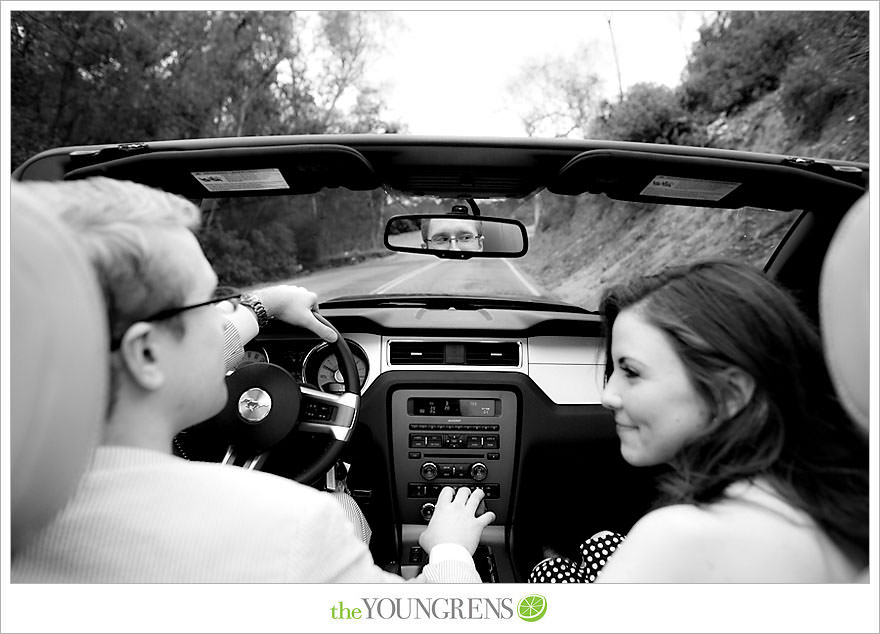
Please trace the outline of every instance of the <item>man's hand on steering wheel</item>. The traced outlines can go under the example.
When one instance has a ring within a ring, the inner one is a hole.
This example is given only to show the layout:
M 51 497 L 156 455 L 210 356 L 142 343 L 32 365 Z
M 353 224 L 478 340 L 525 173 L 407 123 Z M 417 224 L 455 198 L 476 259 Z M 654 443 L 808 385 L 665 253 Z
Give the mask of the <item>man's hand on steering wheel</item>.
M 290 285 L 278 285 L 260 289 L 253 292 L 263 304 L 269 316 L 280 320 L 292 325 L 305 328 L 313 332 L 329 343 L 335 342 L 337 338 L 336 332 L 318 320 L 315 316 L 318 306 L 317 295 L 302 287 Z
M 298 384 L 287 370 L 274 364 L 249 364 L 238 368 L 226 377 L 228 392 L 228 403 L 215 418 L 231 442 L 223 462 L 248 464 L 248 468 L 259 468 L 272 448 L 297 430 L 327 435 L 331 440 L 329 447 L 292 479 L 308 484 L 332 466 L 353 434 L 359 406 L 360 385 L 355 361 L 345 340 L 325 318 L 317 312 L 317 295 L 303 288 L 289 285 L 278 285 L 251 292 L 257 301 L 248 305 L 264 326 L 267 314 L 294 326 L 305 328 L 315 333 L 330 344 L 338 360 L 345 390 L 340 394 L 330 394 Z M 247 341 L 256 334 L 255 322 L 245 317 L 247 333 L 238 332 Z

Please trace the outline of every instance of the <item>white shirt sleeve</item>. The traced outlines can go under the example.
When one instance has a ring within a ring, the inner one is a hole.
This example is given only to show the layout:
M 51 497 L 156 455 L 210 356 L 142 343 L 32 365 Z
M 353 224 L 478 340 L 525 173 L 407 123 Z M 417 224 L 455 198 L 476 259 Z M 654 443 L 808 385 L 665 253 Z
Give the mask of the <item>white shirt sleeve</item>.
M 307 511 L 314 514 L 315 521 L 308 521 L 309 530 L 296 545 L 300 554 L 293 565 L 297 578 L 326 583 L 402 583 L 407 580 L 400 576 L 386 571 L 375 564 L 368 548 L 357 536 L 354 527 L 334 500 L 329 507 L 316 503 L 309 505 Z M 430 563 L 425 566 L 421 574 L 407 581 L 419 583 L 481 583 L 473 561 L 465 548 L 456 544 L 441 544 L 434 547 L 430 554 Z
M 434 563 L 439 563 L 445 561 L 459 561 L 472 562 L 472 557 L 462 545 L 454 543 L 442 543 L 434 546 L 429 553 L 429 562 Z
M 259 331 L 256 317 L 251 310 L 246 307 L 239 305 L 233 314 L 225 315 L 224 330 L 224 355 L 227 371 L 234 370 L 244 359 L 244 345 L 256 336 Z

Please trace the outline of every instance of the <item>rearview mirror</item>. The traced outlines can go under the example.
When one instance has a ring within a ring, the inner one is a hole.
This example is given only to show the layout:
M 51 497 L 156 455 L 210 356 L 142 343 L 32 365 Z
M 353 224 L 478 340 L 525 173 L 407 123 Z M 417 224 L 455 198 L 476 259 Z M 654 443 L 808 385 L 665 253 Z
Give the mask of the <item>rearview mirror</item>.
M 385 246 L 392 251 L 431 254 L 442 258 L 465 259 L 473 257 L 520 257 L 528 251 L 528 240 L 525 226 L 519 221 L 506 218 L 441 214 L 425 215 L 404 215 L 391 217 L 386 224 L 384 239 Z

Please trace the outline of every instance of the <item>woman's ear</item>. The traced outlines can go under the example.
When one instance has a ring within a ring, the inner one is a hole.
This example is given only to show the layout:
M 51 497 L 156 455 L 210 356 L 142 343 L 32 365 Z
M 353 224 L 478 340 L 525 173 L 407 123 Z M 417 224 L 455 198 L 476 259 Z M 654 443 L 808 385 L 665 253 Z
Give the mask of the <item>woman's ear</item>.
M 729 420 L 738 414 L 750 403 L 755 391 L 755 380 L 750 374 L 735 366 L 731 366 L 721 373 L 722 389 L 722 410 L 726 420 Z
M 119 349 L 119 353 L 123 366 L 133 382 L 143 389 L 148 390 L 156 390 L 164 384 L 164 373 L 158 361 L 158 351 L 155 327 L 147 322 L 136 322 L 127 329 L 122 337 Z

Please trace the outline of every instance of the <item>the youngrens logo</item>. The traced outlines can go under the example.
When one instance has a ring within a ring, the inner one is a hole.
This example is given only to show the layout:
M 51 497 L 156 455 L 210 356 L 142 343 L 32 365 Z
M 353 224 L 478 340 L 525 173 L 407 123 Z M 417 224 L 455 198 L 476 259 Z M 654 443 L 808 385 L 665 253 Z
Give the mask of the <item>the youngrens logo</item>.
M 541 595 L 529 595 L 521 599 L 518 603 L 509 597 L 495 598 L 466 598 L 450 597 L 428 598 L 392 598 L 386 597 L 360 598 L 360 605 L 344 604 L 341 600 L 330 608 L 331 618 L 335 620 L 389 620 L 393 619 L 406 620 L 508 620 L 516 616 L 524 621 L 533 622 L 542 618 L 547 610 L 547 600 Z
M 540 595 L 529 595 L 520 600 L 517 607 L 518 611 L 518 617 L 524 621 L 531 622 L 540 620 L 545 614 L 547 609 L 547 602 L 546 598 Z

